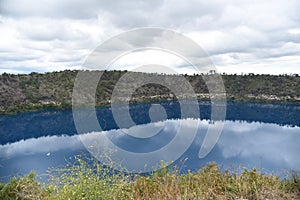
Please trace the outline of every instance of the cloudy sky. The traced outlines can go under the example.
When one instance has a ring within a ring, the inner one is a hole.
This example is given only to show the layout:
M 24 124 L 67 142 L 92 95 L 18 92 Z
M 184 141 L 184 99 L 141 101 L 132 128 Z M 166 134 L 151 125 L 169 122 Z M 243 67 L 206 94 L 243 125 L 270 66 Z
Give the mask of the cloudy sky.
M 203 1 L 197 0 L 181 1 L 161 0 L 141 1 L 133 0 L 129 1 L 89 0 L 82 1 L 78 0 L 0 0 L 0 73 L 6 72 L 11 73 L 22 73 L 56 71 L 67 69 L 79 69 L 92 51 L 100 44 L 110 38 L 125 31 L 142 27 L 157 27 L 171 29 L 183 34 L 196 42 L 206 51 L 217 68 L 219 72 L 234 73 L 262 73 L 281 74 L 300 73 L 300 1 L 294 0 L 282 0 L 266 1 L 244 0 L 240 1 L 220 0 Z M 137 56 L 131 55 L 122 61 L 123 66 L 128 66 L 147 59 L 150 63 L 155 57 L 164 58 L 163 64 L 173 64 L 176 68 L 176 62 L 171 57 L 169 62 L 165 61 L 168 56 L 154 52 Z

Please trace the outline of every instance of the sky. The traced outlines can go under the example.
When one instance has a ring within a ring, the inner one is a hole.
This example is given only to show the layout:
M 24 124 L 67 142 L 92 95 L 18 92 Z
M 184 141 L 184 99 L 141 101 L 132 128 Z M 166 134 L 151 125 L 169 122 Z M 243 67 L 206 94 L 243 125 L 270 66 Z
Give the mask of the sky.
M 106 40 L 124 32 L 143 27 L 157 27 L 176 31 L 193 40 L 207 53 L 219 72 L 224 73 L 286 74 L 300 73 L 300 0 L 275 0 L 271 1 L 257 0 L 243 0 L 239 1 L 227 0 L 213 0 L 207 1 L 193 0 L 181 1 L 161 0 L 141 1 L 135 0 L 125 1 L 117 0 L 113 1 L 107 0 L 0 0 L 0 73 L 23 73 L 60 71 L 66 69 L 81 69 L 84 62 L 94 49 Z M 181 72 L 187 71 L 182 66 L 178 67 L 181 62 L 169 55 L 163 53 L 151 51 L 145 51 L 125 56 L 118 61 L 118 65 L 124 69 L 128 66 L 134 66 L 145 62 L 149 63 L 156 59 L 166 65 L 170 65 Z

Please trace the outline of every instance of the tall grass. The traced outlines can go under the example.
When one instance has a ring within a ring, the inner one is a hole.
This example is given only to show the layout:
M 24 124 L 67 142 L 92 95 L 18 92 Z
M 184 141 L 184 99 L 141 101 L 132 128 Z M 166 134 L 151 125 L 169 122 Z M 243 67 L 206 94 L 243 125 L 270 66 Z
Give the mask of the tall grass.
M 84 199 L 88 200 L 93 199 L 164 199 L 257 199 L 300 199 L 300 180 L 296 173 L 291 173 L 290 178 L 281 179 L 277 176 L 263 174 L 256 169 L 249 170 L 245 169 L 240 173 L 230 170 L 223 172 L 216 163 L 209 163 L 197 172 L 189 172 L 185 174 L 180 174 L 178 168 L 169 169 L 165 167 L 150 174 L 146 175 L 137 174 L 135 175 L 112 170 L 94 160 L 87 159 L 81 156 L 77 156 L 74 160 L 69 162 L 65 168 L 55 169 L 49 170 L 47 181 L 37 182 L 35 174 L 31 173 L 21 178 L 12 178 L 9 183 L 0 185 L 0 199 L 32 199 L 63 200 Z

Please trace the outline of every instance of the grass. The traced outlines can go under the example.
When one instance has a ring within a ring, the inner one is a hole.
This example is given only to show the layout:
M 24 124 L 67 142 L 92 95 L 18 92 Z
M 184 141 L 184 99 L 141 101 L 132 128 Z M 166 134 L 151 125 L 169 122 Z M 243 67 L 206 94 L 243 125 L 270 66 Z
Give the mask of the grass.
M 47 175 L 47 181 L 36 182 L 37 177 L 33 172 L 23 177 L 13 178 L 6 184 L 0 184 L 0 199 L 18 199 L 23 200 L 28 199 L 65 200 L 86 199 L 86 200 L 95 199 L 182 199 L 186 200 L 191 199 L 300 199 L 300 181 L 296 173 L 291 173 L 289 178 L 281 179 L 277 176 L 264 174 L 255 169 L 250 170 L 244 169 L 240 174 L 231 170 L 223 172 L 216 163 L 210 163 L 196 172 L 189 172 L 185 174 L 180 174 L 178 168 L 163 168 L 146 176 L 141 174 L 129 175 L 129 174 L 112 170 L 99 163 L 95 160 L 89 160 L 81 156 L 78 156 L 64 168 L 56 169 L 51 169 Z

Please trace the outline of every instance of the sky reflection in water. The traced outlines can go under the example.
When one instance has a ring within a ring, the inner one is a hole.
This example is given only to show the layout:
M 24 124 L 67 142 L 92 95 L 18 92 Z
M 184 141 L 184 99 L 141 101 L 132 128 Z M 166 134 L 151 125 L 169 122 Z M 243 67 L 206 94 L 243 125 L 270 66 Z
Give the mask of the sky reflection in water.
M 193 143 L 190 147 L 175 164 L 181 165 L 179 160 L 187 159 L 183 171 L 189 169 L 196 170 L 207 162 L 211 161 L 215 161 L 225 169 L 232 165 L 236 167 L 240 164 L 248 168 L 257 167 L 263 171 L 269 173 L 271 172 L 279 174 L 291 170 L 295 170 L 300 172 L 300 161 L 299 157 L 300 147 L 300 127 L 296 126 L 281 126 L 276 124 L 240 121 L 226 121 L 222 134 L 217 144 L 211 152 L 203 159 L 198 159 L 198 153 L 207 129 L 209 125 L 209 120 L 200 120 L 200 126 L 196 137 Z M 88 153 L 78 135 L 69 136 L 65 135 L 63 136 L 44 136 L 37 138 L 33 138 L 22 140 L 16 142 L 0 145 L 0 177 L 4 177 L 27 173 L 32 170 L 38 173 L 44 173 L 50 167 L 56 167 L 65 165 L 65 158 L 81 153 Z M 167 120 L 163 122 L 157 122 L 137 126 L 145 131 L 161 127 L 161 131 L 156 135 L 152 137 L 143 139 L 136 138 L 126 135 L 126 129 L 112 130 L 100 132 L 93 132 L 81 135 L 81 139 L 88 141 L 106 135 L 117 145 L 125 150 L 138 153 L 143 153 L 156 150 L 167 144 L 174 136 L 179 124 L 187 129 L 197 125 L 198 119 L 185 119 L 183 120 Z M 176 145 L 173 150 L 176 151 Z M 186 134 L 190 134 L 187 130 Z

